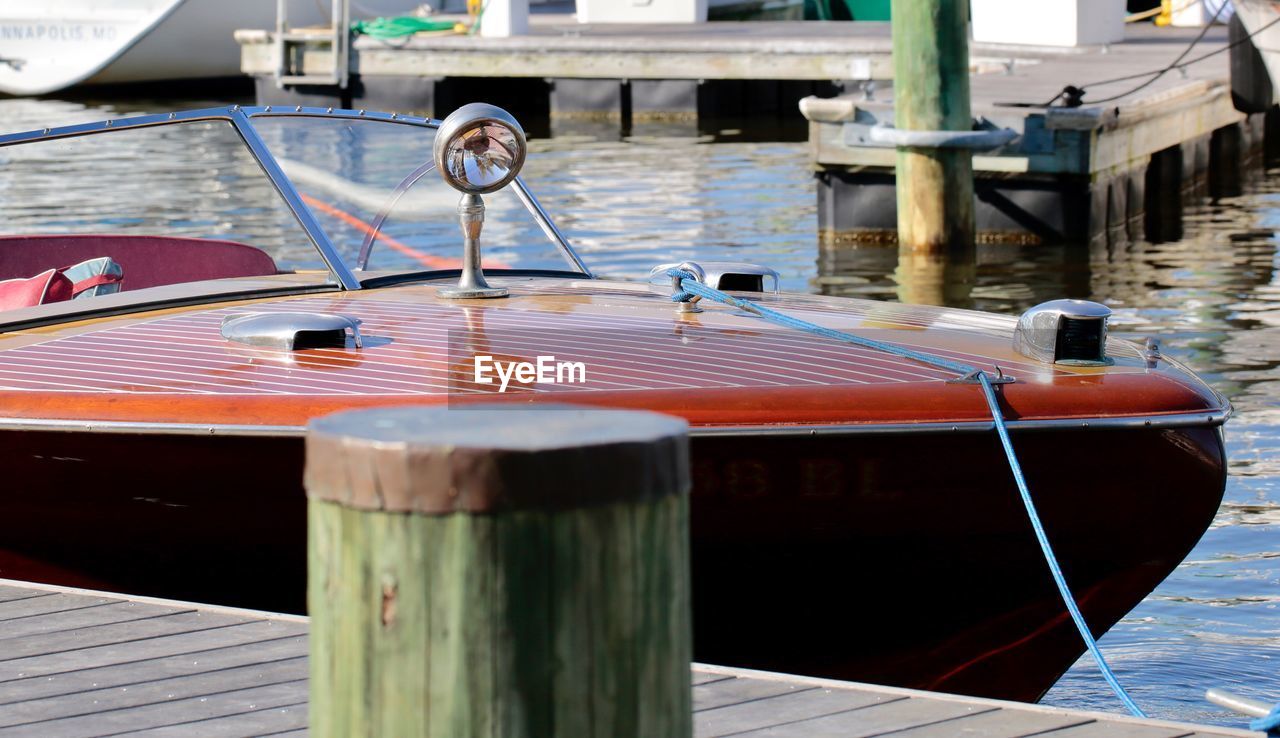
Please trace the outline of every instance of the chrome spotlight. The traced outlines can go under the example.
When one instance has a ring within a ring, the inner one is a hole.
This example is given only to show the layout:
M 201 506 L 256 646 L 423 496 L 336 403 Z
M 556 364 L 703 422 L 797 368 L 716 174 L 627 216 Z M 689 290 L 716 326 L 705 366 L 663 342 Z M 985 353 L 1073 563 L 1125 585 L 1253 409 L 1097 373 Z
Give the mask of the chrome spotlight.
M 448 298 L 489 298 L 507 296 L 507 289 L 490 287 L 485 280 L 481 266 L 480 235 L 484 219 L 484 204 L 481 195 L 499 190 L 515 179 L 525 160 L 527 146 L 524 132 L 515 118 L 501 108 L 483 103 L 471 103 L 456 110 L 443 121 L 437 131 L 433 148 L 434 163 L 447 184 L 463 193 L 458 209 L 464 240 L 464 256 L 461 276 L 457 286 L 438 290 L 437 295 Z
M 1084 300 L 1060 299 L 1039 304 L 1025 311 L 1019 318 L 1013 339 L 1013 348 L 1024 356 L 1046 363 L 1082 366 L 1097 366 L 1112 363 L 1106 356 L 1107 320 L 1113 312 L 1103 304 Z

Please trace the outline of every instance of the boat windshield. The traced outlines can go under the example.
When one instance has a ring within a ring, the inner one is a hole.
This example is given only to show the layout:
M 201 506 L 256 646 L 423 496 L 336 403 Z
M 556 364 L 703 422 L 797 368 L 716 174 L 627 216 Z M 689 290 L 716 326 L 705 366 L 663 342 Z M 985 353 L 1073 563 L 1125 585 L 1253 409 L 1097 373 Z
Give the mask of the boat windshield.
M 69 315 L 107 306 L 276 289 L 309 289 L 332 284 L 330 271 L 313 243 L 230 119 L 205 118 L 146 126 L 130 126 L 127 121 L 0 137 L 0 312 L 0 321 L 50 315 Z
M 271 112 L 269 108 L 223 108 L 127 119 L 0 136 L 0 324 L 76 315 L 92 309 L 300 289 L 358 287 L 359 275 L 456 269 L 461 265 L 463 239 L 456 210 L 460 196 L 429 165 L 436 128 L 430 121 L 348 111 Z M 583 271 L 534 204 L 513 185 L 485 196 L 486 212 L 481 242 L 485 269 Z
M 462 239 L 457 210 L 460 193 L 446 184 L 430 163 L 436 129 L 422 122 L 315 115 L 281 115 L 254 113 L 252 124 L 333 243 L 339 256 L 351 270 L 388 271 L 455 269 L 461 267 Z M 484 196 L 486 213 L 481 237 L 484 269 L 574 270 L 573 263 L 554 241 L 550 240 L 512 186 Z

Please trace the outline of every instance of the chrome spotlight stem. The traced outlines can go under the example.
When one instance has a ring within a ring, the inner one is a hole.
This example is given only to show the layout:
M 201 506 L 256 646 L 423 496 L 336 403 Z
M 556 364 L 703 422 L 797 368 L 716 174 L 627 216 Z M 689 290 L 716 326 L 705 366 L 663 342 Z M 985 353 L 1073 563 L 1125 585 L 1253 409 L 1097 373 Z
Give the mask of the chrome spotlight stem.
M 468 193 L 462 196 L 458 206 L 459 220 L 464 238 L 464 255 L 461 275 L 457 286 L 438 289 L 436 294 L 441 297 L 455 299 L 490 298 L 504 297 L 508 295 L 508 289 L 491 287 L 485 280 L 481 264 L 481 254 L 480 237 L 484 220 L 485 206 L 481 195 Z

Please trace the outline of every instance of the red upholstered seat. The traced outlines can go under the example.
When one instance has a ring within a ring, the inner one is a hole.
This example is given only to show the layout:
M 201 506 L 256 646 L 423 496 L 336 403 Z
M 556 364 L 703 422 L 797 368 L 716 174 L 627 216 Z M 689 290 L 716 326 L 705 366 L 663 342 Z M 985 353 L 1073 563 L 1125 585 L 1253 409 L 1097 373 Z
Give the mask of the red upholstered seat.
M 134 290 L 163 285 L 223 278 L 273 275 L 278 273 L 275 263 L 266 253 L 252 246 L 232 241 L 162 236 L 70 235 L 0 236 L 0 280 L 26 277 L 98 257 L 109 256 L 123 268 L 122 290 Z
M 58 270 L 49 269 L 33 277 L 4 280 L 0 280 L 0 311 L 33 306 L 47 303 L 64 301 L 72 298 L 73 288 L 71 281 Z

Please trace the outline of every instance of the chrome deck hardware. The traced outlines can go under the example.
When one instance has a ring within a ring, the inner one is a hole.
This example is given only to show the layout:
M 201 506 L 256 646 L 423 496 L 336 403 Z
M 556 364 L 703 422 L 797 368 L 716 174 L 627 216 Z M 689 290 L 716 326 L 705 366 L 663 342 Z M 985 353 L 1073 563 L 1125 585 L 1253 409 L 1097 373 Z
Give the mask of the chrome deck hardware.
M 244 313 L 227 316 L 221 324 L 221 335 L 228 340 L 247 345 L 281 349 L 291 351 L 315 348 L 328 348 L 345 347 L 349 330 L 356 348 L 363 348 L 362 338 L 359 330 L 360 320 L 352 316 L 326 313 L 290 312 L 262 312 L 258 313 Z
M 1110 364 L 1105 352 L 1108 319 L 1112 313 L 1111 309 L 1097 302 L 1072 299 L 1060 299 L 1039 304 L 1025 311 L 1019 318 L 1013 339 L 1013 347 L 1018 353 L 1043 363 L 1079 366 L 1100 366 Z
M 687 296 L 687 299 L 678 299 L 674 296 L 681 295 L 684 291 L 681 285 L 681 277 L 672 276 L 673 299 L 677 299 L 676 304 L 678 313 L 689 314 L 702 312 L 702 308 L 697 305 L 701 298 L 697 296 Z M 706 284 L 707 280 L 705 272 L 701 265 L 695 262 L 687 261 L 682 263 L 661 266 L 652 271 L 651 276 L 661 269 L 663 274 L 670 269 L 678 269 L 692 274 L 697 281 Z
M 766 292 L 764 285 L 766 277 L 772 281 L 771 289 L 767 290 L 776 295 L 779 291 L 779 275 L 774 269 L 760 265 L 738 262 L 720 261 L 691 262 L 662 264 L 650 270 L 650 278 L 666 274 L 671 268 L 682 268 L 700 275 L 699 281 L 715 289 L 730 291 L 755 292 Z M 688 265 L 695 266 L 698 270 L 688 269 Z
M 484 220 L 485 206 L 481 195 L 468 193 L 463 195 L 458 205 L 459 220 L 464 236 L 464 253 L 462 271 L 457 285 L 438 289 L 437 295 L 447 298 L 487 298 L 504 297 L 508 295 L 507 288 L 496 288 L 489 285 L 485 279 L 481 263 L 480 236 Z
M 1148 369 L 1156 368 L 1159 362 L 1163 357 L 1160 348 L 1160 344 L 1157 338 L 1148 336 L 1144 341 L 1143 356 Z
M 979 376 L 985 373 L 983 370 L 977 370 L 958 377 L 946 380 L 947 384 L 980 384 Z M 988 382 L 993 385 L 998 385 L 1011 384 L 1017 381 L 1015 377 L 1005 374 L 1000 366 L 995 365 L 995 376 L 988 376 Z
M 459 283 L 455 286 L 436 290 L 440 297 L 455 299 L 494 298 L 508 296 L 508 289 L 491 287 L 485 280 L 481 264 L 480 235 L 484 220 L 484 203 L 481 195 L 499 190 L 515 179 L 525 160 L 527 146 L 524 132 L 515 118 L 501 108 L 481 103 L 471 103 L 458 108 L 441 123 L 433 144 L 433 159 L 436 168 L 447 184 L 463 193 L 457 209 L 464 238 L 464 257 Z

